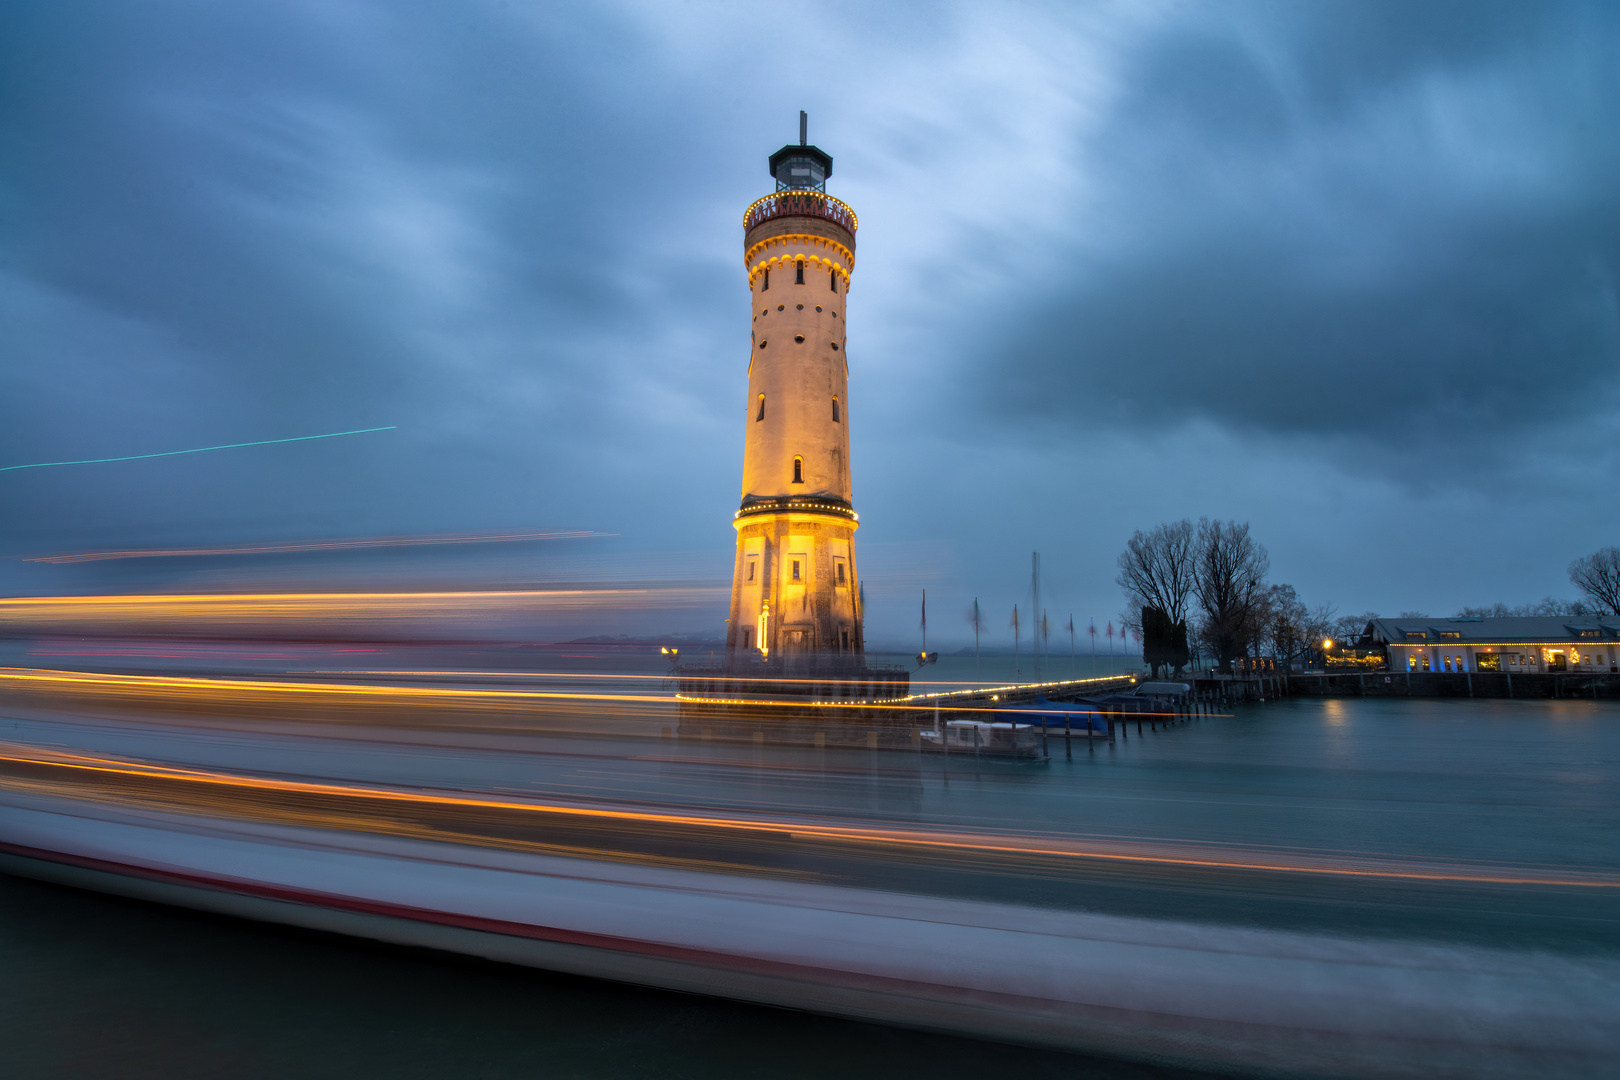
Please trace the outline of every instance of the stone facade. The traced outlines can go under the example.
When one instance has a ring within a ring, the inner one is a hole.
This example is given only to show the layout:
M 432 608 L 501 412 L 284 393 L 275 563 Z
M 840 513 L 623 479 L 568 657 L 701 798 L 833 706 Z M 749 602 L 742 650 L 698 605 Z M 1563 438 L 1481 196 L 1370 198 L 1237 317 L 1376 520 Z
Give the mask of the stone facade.
M 853 537 L 859 522 L 853 510 L 848 430 L 850 421 L 846 327 L 855 242 L 853 229 L 816 211 L 831 207 L 853 225 L 853 213 L 825 195 L 807 194 L 793 204 L 808 212 L 779 214 L 745 230 L 744 253 L 752 304 L 741 506 L 736 517 L 737 542 L 727 647 L 733 657 L 785 658 L 814 655 L 855 661 L 863 656 L 859 584 Z

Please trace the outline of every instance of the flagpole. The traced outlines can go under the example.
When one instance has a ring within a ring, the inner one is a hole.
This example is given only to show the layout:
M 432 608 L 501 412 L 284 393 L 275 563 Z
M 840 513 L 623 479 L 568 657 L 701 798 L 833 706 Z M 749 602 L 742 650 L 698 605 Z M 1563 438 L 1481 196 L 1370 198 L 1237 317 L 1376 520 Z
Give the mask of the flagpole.
M 982 682 L 980 671 L 980 629 L 981 619 L 978 599 L 975 597 L 974 606 L 975 648 L 975 682 Z
M 1021 667 L 1019 663 L 1020 633 L 1020 626 L 1018 608 L 1015 603 L 1013 610 L 1012 619 L 1012 626 L 1015 631 L 1015 678 L 1021 675 Z

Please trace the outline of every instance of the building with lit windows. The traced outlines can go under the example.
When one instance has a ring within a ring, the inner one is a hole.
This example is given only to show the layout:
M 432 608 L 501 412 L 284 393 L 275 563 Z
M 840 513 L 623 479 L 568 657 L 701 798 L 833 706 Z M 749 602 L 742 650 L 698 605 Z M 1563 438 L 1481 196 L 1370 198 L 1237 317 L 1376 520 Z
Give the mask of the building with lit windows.
M 1380 618 L 1369 621 L 1361 642 L 1386 648 L 1391 672 L 1499 672 L 1512 674 L 1587 673 L 1620 673 L 1620 616 L 1535 616 L 1529 617 L 1459 618 Z

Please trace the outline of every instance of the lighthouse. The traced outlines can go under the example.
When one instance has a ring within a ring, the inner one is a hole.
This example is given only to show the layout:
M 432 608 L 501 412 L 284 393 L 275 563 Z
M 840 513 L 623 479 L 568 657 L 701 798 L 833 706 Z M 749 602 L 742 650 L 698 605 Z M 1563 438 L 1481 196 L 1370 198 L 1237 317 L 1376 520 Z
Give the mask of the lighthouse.
M 854 540 L 859 521 L 853 506 L 848 432 L 854 413 L 850 406 L 847 340 L 848 300 L 855 260 L 857 220 L 852 208 L 826 193 L 833 157 L 807 141 L 807 116 L 800 112 L 800 143 L 786 145 L 768 157 L 775 191 L 753 202 L 744 213 L 743 258 L 751 300 L 741 499 L 734 520 L 736 547 L 726 647 L 732 661 L 754 660 L 794 670 L 860 667 L 864 659 L 861 598 Z

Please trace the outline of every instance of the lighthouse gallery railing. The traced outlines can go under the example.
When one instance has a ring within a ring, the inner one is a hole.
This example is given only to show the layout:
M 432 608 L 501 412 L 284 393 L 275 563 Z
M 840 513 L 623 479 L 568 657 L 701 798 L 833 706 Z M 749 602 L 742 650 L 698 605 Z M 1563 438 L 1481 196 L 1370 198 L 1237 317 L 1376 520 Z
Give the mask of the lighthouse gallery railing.
M 745 231 L 772 219 L 787 216 L 805 216 L 822 218 L 839 224 L 852 234 L 856 231 L 858 223 L 855 213 L 838 199 L 818 192 L 804 191 L 782 191 L 760 198 L 746 209 L 744 219 Z

